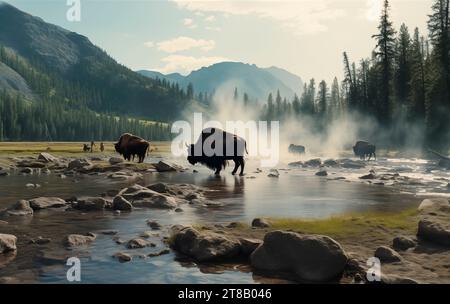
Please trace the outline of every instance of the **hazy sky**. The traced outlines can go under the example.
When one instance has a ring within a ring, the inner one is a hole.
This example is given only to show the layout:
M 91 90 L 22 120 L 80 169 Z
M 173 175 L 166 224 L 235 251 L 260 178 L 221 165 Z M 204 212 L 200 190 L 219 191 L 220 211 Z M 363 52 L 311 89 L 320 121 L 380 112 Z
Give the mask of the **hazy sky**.
M 185 74 L 206 65 L 226 60 L 239 61 L 265 67 L 274 65 L 288 70 L 306 79 L 313 77 L 330 81 L 336 75 L 342 78 L 342 52 L 347 51 L 352 61 L 369 56 L 375 45 L 371 36 L 376 33 L 382 0 L 338 0 L 244 1 L 230 0 L 226 1 L 142 0 L 137 1 L 123 0 L 81 0 L 81 22 L 69 22 L 66 18 L 67 0 L 6 0 L 10 3 L 27 12 L 86 36 L 120 62 L 133 69 L 151 69 L 165 73 L 178 72 Z M 417 26 L 426 34 L 426 22 L 433 0 L 391 0 L 393 22 L 397 29 L 404 21 L 412 31 Z

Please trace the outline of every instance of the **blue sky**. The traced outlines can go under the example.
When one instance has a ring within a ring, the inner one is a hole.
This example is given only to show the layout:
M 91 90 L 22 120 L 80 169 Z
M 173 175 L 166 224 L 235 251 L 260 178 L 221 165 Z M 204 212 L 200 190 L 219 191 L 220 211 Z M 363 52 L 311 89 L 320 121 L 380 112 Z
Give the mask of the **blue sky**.
M 375 44 L 370 35 L 376 33 L 381 0 L 336 0 L 244 1 L 230 0 L 224 1 L 210 0 L 202 1 L 170 0 L 81 0 L 81 22 L 69 22 L 66 18 L 67 0 L 6 0 L 11 4 L 48 22 L 56 24 L 89 37 L 92 42 L 104 49 L 118 61 L 133 69 L 147 69 L 158 70 L 165 73 L 178 72 L 185 74 L 200 67 L 225 60 L 240 61 L 266 67 L 274 65 L 288 70 L 306 79 L 313 77 L 330 81 L 336 76 L 342 78 L 342 52 L 347 50 L 352 61 L 369 56 Z M 426 16 L 430 12 L 431 0 L 391 0 L 392 16 L 397 29 L 403 21 L 410 27 L 411 33 L 416 25 L 426 34 Z

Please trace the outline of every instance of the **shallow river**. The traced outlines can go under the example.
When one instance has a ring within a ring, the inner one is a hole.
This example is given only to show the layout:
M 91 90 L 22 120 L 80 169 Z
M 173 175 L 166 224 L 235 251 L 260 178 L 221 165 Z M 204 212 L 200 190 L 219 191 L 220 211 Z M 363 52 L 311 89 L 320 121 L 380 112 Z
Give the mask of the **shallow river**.
M 146 175 L 144 185 L 157 182 L 180 183 L 190 183 L 209 188 L 208 198 L 222 204 L 213 208 L 196 208 L 183 204 L 183 212 L 142 209 L 116 215 L 109 211 L 84 213 L 78 212 L 37 212 L 31 218 L 8 218 L 9 225 L 0 226 L 0 232 L 13 233 L 18 237 L 18 252 L 14 260 L 3 267 L 0 259 L 0 277 L 27 282 L 49 282 L 66 283 L 66 259 L 71 256 L 81 256 L 82 272 L 82 283 L 251 283 L 268 281 L 253 274 L 244 265 L 216 267 L 207 267 L 176 259 L 174 253 L 157 257 L 142 259 L 136 256 L 130 263 L 120 263 L 111 256 L 117 251 L 127 251 L 124 245 L 118 245 L 112 240 L 112 236 L 101 234 L 101 230 L 117 230 L 124 241 L 138 236 L 144 231 L 150 230 L 146 223 L 146 219 L 155 219 L 164 226 L 160 234 L 164 236 L 169 226 L 175 224 L 249 222 L 256 217 L 281 217 L 324 218 L 348 212 L 377 211 L 394 212 L 418 205 L 425 195 L 449 195 L 448 182 L 450 175 L 446 172 L 433 172 L 428 169 L 426 162 L 418 160 L 393 160 L 384 159 L 358 170 L 328 168 L 329 177 L 318 177 L 314 175 L 317 169 L 288 169 L 287 165 L 279 165 L 280 178 L 267 178 L 268 169 L 259 174 L 254 172 L 259 163 L 249 160 L 246 177 L 235 177 L 230 174 L 230 168 L 220 177 L 213 176 L 210 171 L 201 167 L 195 168 L 200 172 L 194 173 L 190 170 L 184 173 L 150 173 Z M 0 191 L 0 209 L 8 207 L 18 200 L 41 196 L 54 196 L 65 198 L 75 195 L 97 195 L 110 189 L 118 189 L 127 184 L 113 183 L 104 177 L 84 176 L 61 178 L 54 175 L 12 176 L 1 178 Z M 373 168 L 379 172 L 397 170 L 402 175 L 409 175 L 425 182 L 419 184 L 394 187 L 370 184 L 357 178 Z M 93 232 L 98 234 L 97 240 L 87 248 L 74 251 L 65 250 L 59 243 L 69 233 Z M 165 247 L 158 236 L 150 239 L 158 247 L 134 250 L 133 253 L 146 253 L 159 251 Z M 39 236 L 52 238 L 52 242 L 46 245 L 27 245 L 29 239 Z M 26 188 L 26 183 L 39 183 L 40 188 Z M 348 180 L 330 180 L 344 175 Z

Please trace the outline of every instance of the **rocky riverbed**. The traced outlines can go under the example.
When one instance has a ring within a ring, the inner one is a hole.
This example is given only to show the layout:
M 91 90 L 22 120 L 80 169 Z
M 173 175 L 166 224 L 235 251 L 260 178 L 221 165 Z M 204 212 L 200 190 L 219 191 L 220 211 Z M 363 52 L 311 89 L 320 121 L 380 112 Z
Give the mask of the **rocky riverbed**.
M 414 162 L 408 170 L 402 165 L 396 169 L 386 159 L 372 164 L 347 159 L 337 160 L 313 160 L 292 163 L 274 170 L 262 170 L 255 167 L 244 177 L 212 177 L 201 168 L 194 171 L 173 161 L 161 160 L 143 164 L 128 163 L 114 157 L 73 159 L 56 157 L 45 152 L 35 157 L 11 158 L 1 164 L 2 180 L 24 180 L 23 196 L 0 205 L 0 281 L 5 282 L 64 282 L 67 257 L 76 256 L 82 258 L 87 282 L 200 282 L 204 280 L 222 282 L 329 282 L 356 283 L 365 282 L 366 259 L 376 255 L 382 261 L 383 283 L 414 282 L 449 282 L 448 225 L 448 199 L 423 200 L 417 194 L 423 190 L 445 196 L 447 173 L 431 165 Z M 341 219 L 354 232 L 363 227 L 365 233 L 353 234 L 340 231 L 341 225 L 328 230 L 298 226 L 299 217 L 319 217 L 326 221 L 329 216 L 350 211 L 401 212 L 401 222 L 415 223 L 408 225 L 375 219 L 361 215 Z M 38 182 L 46 177 L 73 185 L 76 193 L 65 190 L 66 195 L 57 195 L 51 185 Z M 339 195 L 354 203 L 342 205 L 329 198 L 331 191 L 339 191 Z M 400 194 L 415 185 L 416 196 Z M 434 178 L 421 178 L 417 174 L 432 174 L 435 169 Z M 401 210 L 416 210 L 420 203 L 419 211 L 403 214 Z M 292 219 L 287 225 L 282 219 L 287 217 Z M 146 273 L 143 266 L 150 267 Z

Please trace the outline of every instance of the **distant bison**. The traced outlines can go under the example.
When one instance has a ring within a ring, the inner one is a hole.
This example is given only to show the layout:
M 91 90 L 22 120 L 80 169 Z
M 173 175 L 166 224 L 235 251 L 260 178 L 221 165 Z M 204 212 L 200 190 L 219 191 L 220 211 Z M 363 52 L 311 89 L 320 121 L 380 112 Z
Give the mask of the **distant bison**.
M 372 156 L 376 159 L 376 146 L 369 143 L 365 141 L 358 141 L 353 147 L 354 155 L 360 157 L 360 159 L 365 160 L 367 156 L 368 156 L 368 158 L 369 162 Z
M 306 149 L 305 148 L 305 147 L 301 145 L 297 145 L 291 144 L 288 149 L 289 153 L 296 154 L 305 154 Z
M 124 133 L 120 138 L 118 142 L 114 144 L 116 152 L 117 152 L 121 155 L 123 155 L 124 159 L 130 161 L 133 156 L 133 161 L 136 154 L 139 158 L 139 163 L 143 162 L 150 148 L 149 142 L 137 136 L 128 133 Z
M 229 160 L 233 160 L 235 164 L 235 168 L 231 174 L 235 175 L 239 167 L 241 167 L 240 174 L 242 177 L 245 165 L 244 153 L 247 153 L 246 141 L 242 138 L 236 135 L 229 133 L 217 128 L 208 128 L 203 130 L 197 142 L 188 146 L 188 155 L 187 159 L 190 164 L 194 165 L 198 163 L 202 164 L 215 171 L 215 175 L 219 175 L 221 170 L 227 166 Z

